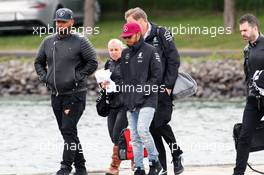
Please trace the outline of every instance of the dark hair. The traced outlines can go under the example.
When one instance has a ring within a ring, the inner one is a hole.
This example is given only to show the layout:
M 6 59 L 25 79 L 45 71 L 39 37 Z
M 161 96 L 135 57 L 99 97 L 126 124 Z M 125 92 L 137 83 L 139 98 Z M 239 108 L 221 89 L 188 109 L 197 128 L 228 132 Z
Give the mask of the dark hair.
M 252 14 L 246 14 L 242 16 L 239 21 L 239 24 L 244 24 L 242 23 L 248 22 L 248 23 L 251 27 L 255 27 L 256 26 L 259 31 L 259 23 L 257 17 Z

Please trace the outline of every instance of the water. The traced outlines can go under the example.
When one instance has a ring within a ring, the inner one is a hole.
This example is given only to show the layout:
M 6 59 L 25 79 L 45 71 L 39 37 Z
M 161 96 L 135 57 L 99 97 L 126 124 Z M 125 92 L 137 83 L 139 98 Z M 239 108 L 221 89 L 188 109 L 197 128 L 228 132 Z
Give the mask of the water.
M 11 173 L 31 173 L 54 172 L 58 169 L 61 158 L 63 141 L 57 127 L 50 104 L 49 98 L 21 98 L 0 98 L 0 128 L 1 132 L 0 137 L 0 174 Z M 184 161 L 185 165 L 229 164 L 234 163 L 235 157 L 235 153 L 232 135 L 232 128 L 235 123 L 241 121 L 244 104 L 244 100 L 216 101 L 204 101 L 190 100 L 175 103 L 175 107 L 172 118 L 171 125 L 177 137 L 177 140 L 184 151 Z M 101 170 L 108 167 L 110 160 L 112 145 L 107 131 L 106 118 L 99 117 L 96 112 L 94 100 L 88 99 L 85 112 L 79 123 L 79 136 L 83 146 L 85 156 L 89 170 Z M 258 152 L 250 155 L 250 162 L 255 163 L 263 163 L 264 157 L 262 152 Z M 129 162 L 125 162 L 121 167 L 129 167 Z M 170 156 L 167 161 L 170 162 Z

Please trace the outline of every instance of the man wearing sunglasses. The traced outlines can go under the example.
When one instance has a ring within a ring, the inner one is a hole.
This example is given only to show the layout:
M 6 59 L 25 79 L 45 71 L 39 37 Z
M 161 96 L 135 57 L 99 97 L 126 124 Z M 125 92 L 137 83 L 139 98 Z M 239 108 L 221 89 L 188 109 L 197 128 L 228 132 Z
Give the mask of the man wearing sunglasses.
M 162 169 L 158 158 L 158 154 L 153 139 L 149 130 L 150 125 L 153 119 L 156 107 L 157 107 L 158 88 L 161 78 L 161 63 L 159 55 L 154 47 L 144 42 L 141 32 L 140 26 L 136 23 L 128 23 L 123 26 L 123 32 L 121 36 L 125 41 L 128 47 L 127 49 L 123 50 L 121 58 L 121 72 L 123 81 L 122 86 L 122 90 L 124 101 L 124 105 L 127 111 L 128 122 L 131 129 L 132 144 L 133 148 L 135 167 L 134 175 L 145 175 L 143 160 L 144 155 L 143 146 L 145 146 L 148 152 L 149 166 L 150 166 L 149 175 L 161 175 Z

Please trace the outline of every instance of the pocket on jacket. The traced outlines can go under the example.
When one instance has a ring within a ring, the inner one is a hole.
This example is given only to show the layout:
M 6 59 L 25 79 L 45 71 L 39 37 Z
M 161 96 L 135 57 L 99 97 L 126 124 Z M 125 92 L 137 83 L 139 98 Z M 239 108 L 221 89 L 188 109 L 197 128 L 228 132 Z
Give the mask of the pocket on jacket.
M 68 71 L 56 72 L 56 86 L 58 90 L 63 92 L 69 90 L 75 89 L 76 88 L 75 73 L 75 69 L 70 70 L 72 71 Z M 57 78 L 59 77 L 64 77 L 62 78 Z
M 158 96 L 158 103 L 159 103 L 167 105 L 173 105 L 172 102 L 172 98 L 167 92 L 167 91 L 163 92 L 160 92 Z
M 75 70 L 75 78 L 76 82 L 82 81 L 84 78 L 84 76 L 82 76 L 79 70 Z
M 54 86 L 53 83 L 52 79 L 53 77 L 52 75 L 51 77 L 52 71 L 50 70 L 49 69 L 46 75 L 45 80 L 45 81 L 47 88 L 51 90 Z

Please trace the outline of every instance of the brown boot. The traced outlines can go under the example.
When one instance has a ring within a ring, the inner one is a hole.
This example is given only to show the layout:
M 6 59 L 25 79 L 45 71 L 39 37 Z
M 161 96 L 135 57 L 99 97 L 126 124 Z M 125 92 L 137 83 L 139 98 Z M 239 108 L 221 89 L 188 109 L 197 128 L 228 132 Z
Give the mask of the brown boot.
M 134 159 L 132 159 L 131 162 L 131 170 L 134 171 L 135 165 Z
M 106 175 L 119 175 L 119 167 L 121 163 L 121 161 L 118 156 L 118 146 L 114 146 L 113 149 L 112 161 L 109 169 L 107 170 Z

